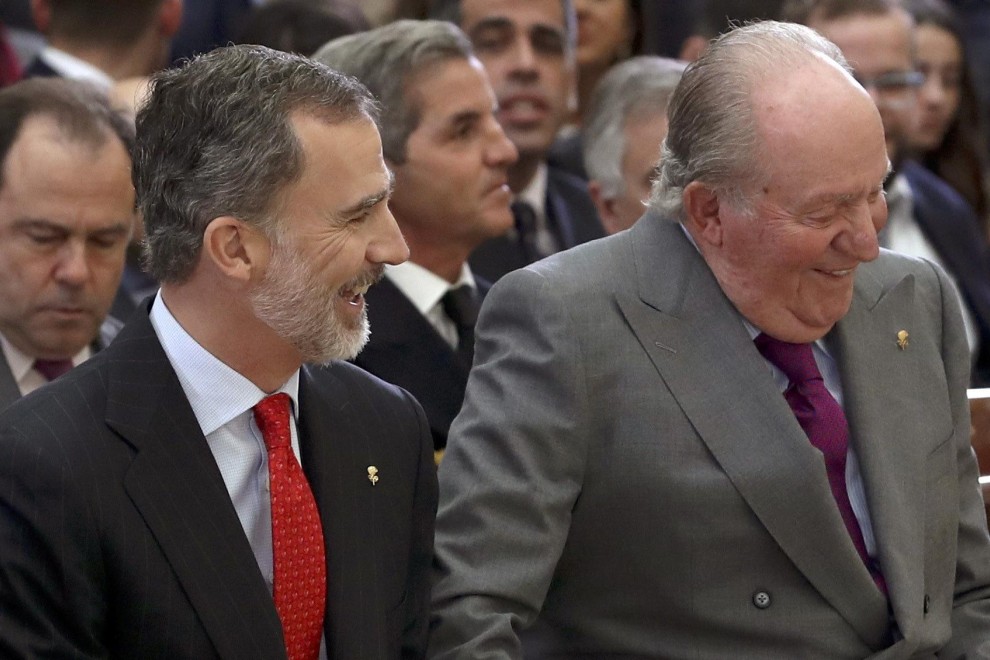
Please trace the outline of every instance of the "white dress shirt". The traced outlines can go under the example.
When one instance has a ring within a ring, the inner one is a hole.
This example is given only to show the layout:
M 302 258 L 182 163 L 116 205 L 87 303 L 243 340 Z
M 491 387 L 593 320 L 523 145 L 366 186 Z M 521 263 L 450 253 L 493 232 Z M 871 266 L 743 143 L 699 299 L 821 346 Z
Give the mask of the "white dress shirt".
M 211 354 L 184 330 L 168 309 L 159 291 L 153 304 L 150 319 L 161 344 L 175 372 L 215 459 L 235 509 L 270 591 L 274 584 L 271 514 L 267 453 L 262 434 L 255 422 L 252 407 L 270 394 L 282 391 L 291 398 L 290 414 L 291 447 L 301 466 L 297 431 L 299 371 L 295 371 L 276 392 L 266 393 L 246 378 Z M 325 635 L 321 642 L 321 658 L 326 659 Z
M 561 249 L 556 238 L 550 229 L 548 221 L 546 208 L 548 181 L 548 166 L 544 163 L 540 163 L 533 178 L 527 186 L 516 196 L 515 201 L 525 202 L 534 210 L 537 230 L 536 244 L 541 254 L 553 254 Z M 516 236 L 515 229 L 511 229 L 509 236 Z
M 268 462 L 263 437 L 254 420 L 252 408 L 268 395 L 245 377 L 212 355 L 185 331 L 170 312 L 159 293 L 153 304 L 150 319 L 166 354 L 173 367 L 217 464 L 262 573 L 271 589 L 273 584 L 273 565 L 270 493 L 268 487 Z M 278 391 L 288 394 L 292 400 L 291 443 L 294 454 L 299 459 L 297 424 L 299 374 L 297 370 Z
M 109 90 L 114 84 L 114 80 L 105 72 L 89 63 L 66 52 L 48 45 L 37 56 L 64 78 L 89 82 L 104 90 Z
M 410 260 L 396 266 L 386 265 L 385 276 L 400 290 L 452 348 L 456 349 L 458 342 L 457 327 L 444 310 L 442 300 L 447 291 L 466 285 L 477 291 L 476 283 L 467 262 L 463 265 L 458 280 L 453 284 Z

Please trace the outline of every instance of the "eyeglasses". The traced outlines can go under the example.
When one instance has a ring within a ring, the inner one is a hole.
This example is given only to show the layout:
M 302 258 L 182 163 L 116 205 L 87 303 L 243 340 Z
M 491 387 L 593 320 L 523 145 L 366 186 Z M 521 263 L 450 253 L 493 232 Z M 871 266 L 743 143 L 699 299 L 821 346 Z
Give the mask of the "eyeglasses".
M 872 88 L 879 93 L 895 93 L 917 88 L 923 85 L 925 81 L 925 75 L 918 71 L 895 71 L 868 78 L 854 73 L 854 78 L 866 89 Z

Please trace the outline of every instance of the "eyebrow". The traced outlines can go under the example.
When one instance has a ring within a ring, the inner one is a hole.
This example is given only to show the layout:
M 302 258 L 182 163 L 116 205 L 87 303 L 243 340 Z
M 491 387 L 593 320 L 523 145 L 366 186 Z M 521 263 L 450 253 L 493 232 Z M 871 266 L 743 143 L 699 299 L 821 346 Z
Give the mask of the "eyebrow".
M 340 215 L 344 217 L 349 217 L 358 215 L 374 207 L 391 196 L 394 190 L 395 182 L 395 174 L 390 170 L 388 170 L 388 180 L 385 188 L 360 200 L 355 204 L 341 211 Z
M 484 30 L 498 29 L 503 30 L 508 29 L 512 29 L 513 25 L 512 21 L 505 17 L 488 17 L 482 19 L 472 27 L 468 33 L 471 38 L 474 38 L 477 33 Z
M 810 198 L 809 203 L 830 203 L 845 204 L 855 200 L 859 196 L 855 194 L 843 193 L 838 194 L 832 193 L 824 193 Z M 877 187 L 881 190 L 893 171 L 891 162 L 888 159 L 886 171 L 883 178 Z M 874 191 L 871 188 L 871 193 Z

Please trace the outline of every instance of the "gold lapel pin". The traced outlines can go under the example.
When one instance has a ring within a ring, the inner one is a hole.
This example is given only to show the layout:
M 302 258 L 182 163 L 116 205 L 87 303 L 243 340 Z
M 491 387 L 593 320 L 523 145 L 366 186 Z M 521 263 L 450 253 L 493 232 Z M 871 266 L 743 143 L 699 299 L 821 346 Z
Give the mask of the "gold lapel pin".
M 901 330 L 897 332 L 897 344 L 900 350 L 904 350 L 907 348 L 909 341 L 909 333 L 905 330 Z
M 368 478 L 372 485 L 376 485 L 379 479 L 378 475 L 378 471 L 377 467 L 372 465 L 367 468 L 367 472 Z

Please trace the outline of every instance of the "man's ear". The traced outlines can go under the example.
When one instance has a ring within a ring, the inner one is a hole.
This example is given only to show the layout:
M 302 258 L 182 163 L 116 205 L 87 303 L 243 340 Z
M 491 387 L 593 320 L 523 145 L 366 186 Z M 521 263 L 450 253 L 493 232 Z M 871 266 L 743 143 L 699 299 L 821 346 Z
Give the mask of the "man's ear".
M 720 213 L 721 208 L 718 193 L 702 182 L 693 181 L 685 187 L 682 198 L 685 216 L 685 224 L 696 241 L 704 242 L 714 246 L 720 246 L 722 241 L 722 225 Z
M 211 220 L 204 233 L 203 248 L 204 256 L 218 272 L 233 281 L 247 283 L 260 278 L 264 274 L 271 256 L 271 242 L 262 232 L 232 216 L 222 216 Z
M 170 39 L 177 33 L 182 23 L 183 9 L 183 0 L 164 0 L 161 5 L 158 11 L 158 26 L 161 34 Z M 190 1 L 197 2 L 202 0 L 192 0 Z
M 703 36 L 699 35 L 691 35 L 684 40 L 679 51 L 678 59 L 688 62 L 695 62 L 707 49 L 711 40 Z
M 51 19 L 51 6 L 49 0 L 31 0 L 30 7 L 32 18 L 37 29 L 42 35 L 47 34 L 50 27 Z
M 588 192 L 597 210 L 603 225 L 609 234 L 614 233 L 619 230 L 615 228 L 618 223 L 614 210 L 614 200 L 604 197 L 601 183 L 597 180 L 593 179 L 588 182 Z

